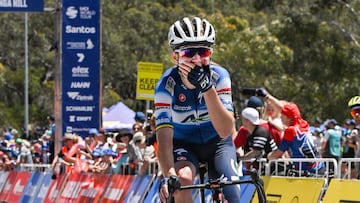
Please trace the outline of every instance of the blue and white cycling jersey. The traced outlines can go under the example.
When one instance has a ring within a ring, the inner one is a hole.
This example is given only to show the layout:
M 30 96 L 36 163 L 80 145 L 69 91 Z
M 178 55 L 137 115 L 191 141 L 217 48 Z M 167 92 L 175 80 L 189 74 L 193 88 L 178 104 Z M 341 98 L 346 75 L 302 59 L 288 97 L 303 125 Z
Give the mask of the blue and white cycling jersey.
M 203 96 L 200 89 L 189 89 L 184 85 L 178 72 L 178 68 L 174 67 L 165 71 L 164 73 L 158 82 L 155 91 L 155 110 L 154 114 L 156 119 L 156 128 L 171 127 L 174 131 L 174 139 L 187 141 L 187 142 L 200 144 L 205 143 L 218 135 L 211 122 Z M 227 110 L 233 111 L 233 106 L 231 92 L 231 80 L 228 71 L 224 68 L 217 65 L 210 65 L 211 74 L 211 78 L 221 101 Z

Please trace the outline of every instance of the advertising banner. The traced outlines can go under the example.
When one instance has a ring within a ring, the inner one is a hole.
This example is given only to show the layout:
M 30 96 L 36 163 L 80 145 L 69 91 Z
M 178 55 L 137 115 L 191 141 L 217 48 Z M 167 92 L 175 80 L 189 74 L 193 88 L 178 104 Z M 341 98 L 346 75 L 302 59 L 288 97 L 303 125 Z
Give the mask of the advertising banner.
M 0 194 L 0 201 L 4 201 L 8 198 L 7 197 L 15 182 L 17 173 L 13 171 L 12 171 L 10 172 L 9 173 L 7 179 Z
M 0 190 L 1 192 L 5 184 L 8 177 L 9 173 L 8 171 L 3 171 L 1 172 L 0 173 Z
M 142 202 L 142 198 L 143 200 L 145 193 L 146 195 L 146 190 L 147 190 L 152 181 L 154 176 L 152 175 L 145 175 L 143 176 L 136 176 L 136 178 L 134 182 L 131 187 L 131 188 L 128 192 L 126 197 L 125 202 L 129 203 L 136 202 Z
M 20 202 L 34 202 L 35 197 L 39 190 L 42 182 L 43 177 L 44 177 L 42 172 L 33 172 L 30 177 L 24 189 L 23 194 L 20 200 Z
M 100 107 L 100 83 L 101 79 L 100 68 L 100 15 L 100 0 L 62 0 L 62 55 L 61 62 L 62 92 L 62 133 L 69 132 L 75 133 L 83 137 L 87 136 L 90 128 L 99 128 L 101 112 Z
M 50 203 L 57 202 L 57 200 L 61 193 L 66 183 L 68 176 L 67 174 L 60 174 L 62 175 L 57 175 L 57 177 L 56 179 L 51 181 L 50 184 L 50 186 L 46 195 L 44 199 L 44 203 Z
M 125 198 L 127 193 L 129 192 L 131 185 L 132 185 L 135 178 L 131 175 L 113 175 L 110 180 L 105 192 L 101 200 L 102 203 L 110 203 L 125 202 Z
M 57 202 L 76 202 L 78 197 L 80 193 L 82 184 L 86 183 L 87 175 L 81 175 L 73 173 L 72 172 L 69 176 L 69 177 L 65 184 L 64 188 L 61 193 L 61 194 L 57 200 Z
M 50 188 L 51 184 L 53 181 L 51 177 L 52 175 L 52 173 L 42 173 L 42 181 L 40 187 L 39 185 L 39 189 L 35 195 L 33 202 L 40 203 L 45 201 L 46 195 L 48 192 Z
M 15 173 L 17 173 L 17 174 L 14 182 L 10 190 L 6 199 L 6 202 L 19 202 L 19 201 L 21 198 L 24 191 L 24 189 L 31 175 L 31 173 L 30 172 L 20 171 Z
M 95 174 L 95 173 L 90 176 L 87 176 L 87 179 L 81 187 L 81 190 L 77 200 L 77 202 L 81 203 L 84 202 L 100 202 L 100 199 L 105 189 L 108 185 L 108 180 L 109 182 L 110 175 L 106 174 Z
M 44 11 L 44 0 L 0 0 L 0 12 L 9 12 L 7 11 L 16 12 L 40 12 Z
M 160 203 L 160 200 L 158 194 L 160 184 L 160 180 L 159 178 L 155 178 L 152 185 L 147 194 L 145 200 L 144 198 L 144 202 L 151 203 Z

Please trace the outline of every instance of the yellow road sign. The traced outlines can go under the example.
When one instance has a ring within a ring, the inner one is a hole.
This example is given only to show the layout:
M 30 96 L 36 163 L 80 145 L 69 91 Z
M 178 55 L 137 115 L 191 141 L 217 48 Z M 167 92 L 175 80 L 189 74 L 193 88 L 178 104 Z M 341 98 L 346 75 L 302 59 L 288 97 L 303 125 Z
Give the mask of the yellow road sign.
M 156 84 L 160 78 L 162 74 L 163 70 L 163 65 L 160 63 L 143 62 L 139 62 L 138 64 L 137 81 L 137 86 L 136 99 L 141 100 L 154 100 L 154 93 Z

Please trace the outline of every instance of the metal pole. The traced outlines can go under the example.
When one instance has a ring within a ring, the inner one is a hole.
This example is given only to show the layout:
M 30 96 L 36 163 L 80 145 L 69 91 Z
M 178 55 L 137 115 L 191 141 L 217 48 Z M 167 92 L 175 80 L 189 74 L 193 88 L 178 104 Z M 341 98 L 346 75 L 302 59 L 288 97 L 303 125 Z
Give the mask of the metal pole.
M 63 132 L 62 131 L 62 107 L 61 109 L 62 103 L 61 99 L 62 97 L 61 92 L 62 80 L 61 71 L 61 67 L 62 41 L 61 30 L 62 18 L 61 20 L 62 11 L 61 13 L 62 7 L 62 2 L 63 1 L 59 0 L 57 1 L 56 16 L 56 25 L 55 29 L 56 33 L 56 36 L 58 40 L 58 50 L 56 53 L 55 75 L 55 97 L 54 106 L 55 122 L 56 128 L 55 126 L 54 148 L 54 152 L 55 154 L 60 151 L 62 145 L 61 141 Z
M 25 12 L 25 36 L 24 40 L 25 48 L 25 86 L 25 97 L 24 101 L 25 105 L 24 120 L 24 124 L 26 136 L 27 140 L 29 137 L 28 127 L 29 119 L 29 106 L 28 97 L 29 93 L 28 90 L 29 84 L 28 86 L 29 81 L 28 76 L 28 38 L 28 14 L 29 13 Z

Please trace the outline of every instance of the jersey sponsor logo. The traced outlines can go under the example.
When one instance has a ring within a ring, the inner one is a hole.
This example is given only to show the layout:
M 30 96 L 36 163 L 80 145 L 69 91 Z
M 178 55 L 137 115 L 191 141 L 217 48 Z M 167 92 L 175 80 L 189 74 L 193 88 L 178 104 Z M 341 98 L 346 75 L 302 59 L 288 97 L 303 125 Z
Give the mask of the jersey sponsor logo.
M 162 110 L 166 109 L 170 109 L 170 104 L 166 103 L 155 103 L 154 106 L 155 106 L 155 110 L 159 110 L 164 109 Z
M 179 99 L 181 102 L 185 102 L 186 101 L 186 97 L 185 94 L 181 93 L 179 95 Z
M 166 82 L 165 88 L 173 97 L 174 93 L 174 88 L 176 84 L 175 80 L 170 76 L 170 78 L 169 76 Z
M 186 106 L 184 106 L 174 105 L 173 109 L 175 110 L 184 111 L 188 111 L 192 109 L 192 107 L 190 105 Z
M 187 158 L 183 156 L 180 156 L 175 159 L 178 161 L 186 161 L 187 159 Z
M 156 119 L 156 121 L 157 125 L 158 125 L 166 123 L 170 123 L 170 119 L 168 118 L 158 118 L 160 119 Z
M 181 123 L 193 123 L 201 121 L 208 121 L 210 119 L 208 113 L 209 112 L 205 112 L 200 114 L 199 113 L 198 117 L 194 114 L 189 115 L 182 120 Z
M 182 155 L 185 153 L 185 154 L 189 152 L 183 148 L 177 148 L 179 149 L 175 149 L 174 152 L 179 155 L 181 156 Z

